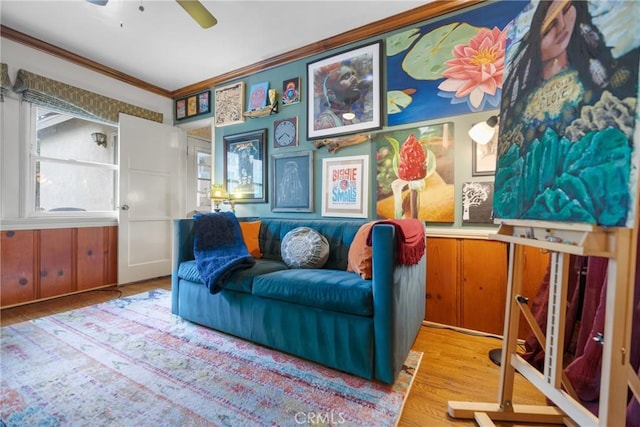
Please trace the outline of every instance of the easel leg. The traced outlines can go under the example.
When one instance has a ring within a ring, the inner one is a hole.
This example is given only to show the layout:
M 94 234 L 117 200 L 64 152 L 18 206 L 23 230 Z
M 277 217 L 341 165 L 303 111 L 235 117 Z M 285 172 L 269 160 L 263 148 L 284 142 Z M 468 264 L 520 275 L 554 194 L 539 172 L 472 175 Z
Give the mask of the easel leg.
M 556 408 L 550 406 L 512 405 L 515 370 L 511 362 L 511 357 L 517 353 L 517 338 L 519 322 L 519 309 L 516 303 L 516 296 L 520 294 L 522 289 L 524 266 L 524 246 L 511 243 L 510 248 L 510 259 L 506 301 L 504 335 L 500 371 L 500 379 L 498 397 L 498 403 L 460 402 L 452 401 L 448 402 L 448 412 L 451 417 L 458 418 L 474 419 L 482 426 L 493 426 L 493 421 L 528 422 L 558 424 L 564 424 L 565 414 Z

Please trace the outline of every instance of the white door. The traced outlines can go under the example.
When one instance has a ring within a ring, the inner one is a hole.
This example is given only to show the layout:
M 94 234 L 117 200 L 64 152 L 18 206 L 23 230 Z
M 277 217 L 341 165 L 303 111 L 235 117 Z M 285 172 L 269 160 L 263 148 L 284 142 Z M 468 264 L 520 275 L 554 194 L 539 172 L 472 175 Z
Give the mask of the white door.
M 179 199 L 180 141 L 184 136 L 184 132 L 175 127 L 126 115 L 120 113 L 119 126 L 119 194 L 118 255 L 118 283 L 123 284 L 167 275 L 171 273 L 172 220 L 178 217 L 180 206 Z

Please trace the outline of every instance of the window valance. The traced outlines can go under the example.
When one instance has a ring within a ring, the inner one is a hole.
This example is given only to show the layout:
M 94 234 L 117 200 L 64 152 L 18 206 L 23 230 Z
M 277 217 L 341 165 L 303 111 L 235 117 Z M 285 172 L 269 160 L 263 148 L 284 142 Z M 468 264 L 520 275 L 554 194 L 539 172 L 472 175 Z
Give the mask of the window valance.
M 20 69 L 17 74 L 16 81 L 13 87 L 14 92 L 22 93 L 23 100 L 48 108 L 90 119 L 97 120 L 117 125 L 118 121 L 118 114 L 122 113 L 158 122 L 163 122 L 163 114 L 139 107 L 82 89 Z
M 12 86 L 8 72 L 8 65 L 5 63 L 0 63 L 0 102 L 4 102 L 4 96 L 12 87 Z

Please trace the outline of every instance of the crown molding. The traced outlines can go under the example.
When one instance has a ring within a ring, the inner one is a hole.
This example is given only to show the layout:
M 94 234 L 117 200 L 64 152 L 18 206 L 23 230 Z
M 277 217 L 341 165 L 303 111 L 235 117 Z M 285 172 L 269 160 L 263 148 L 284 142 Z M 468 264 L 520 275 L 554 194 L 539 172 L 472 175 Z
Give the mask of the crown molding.
M 322 52 L 354 43 L 446 14 L 480 3 L 487 0 L 438 0 L 410 10 L 343 33 L 333 37 L 319 41 L 248 66 L 172 91 L 156 86 L 114 69 L 8 27 L 0 24 L 0 33 L 2 37 L 44 52 L 99 73 L 147 91 L 173 99 L 180 98 L 215 86 L 227 81 L 239 78 L 311 56 Z

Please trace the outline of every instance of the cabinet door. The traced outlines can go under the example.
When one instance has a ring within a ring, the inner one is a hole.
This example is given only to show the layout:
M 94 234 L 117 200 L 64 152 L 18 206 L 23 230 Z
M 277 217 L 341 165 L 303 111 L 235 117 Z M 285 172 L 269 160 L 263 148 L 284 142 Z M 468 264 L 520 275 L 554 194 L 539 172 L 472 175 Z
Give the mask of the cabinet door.
M 31 230 L 23 231 L 3 231 L 0 240 L 0 306 L 7 306 L 27 302 L 36 298 L 35 273 L 37 268 L 36 264 L 37 260 L 35 248 L 35 232 Z
M 99 287 L 105 285 L 105 276 L 104 272 L 106 251 L 105 246 L 104 227 L 90 227 L 86 228 L 77 228 L 77 290 L 84 290 Z
M 466 239 L 463 243 L 461 260 L 462 264 L 461 327 L 502 335 L 503 333 L 507 279 L 508 272 L 507 259 L 507 244 L 502 242 L 470 239 Z
M 457 293 L 457 278 L 456 239 L 428 237 L 427 240 L 427 274 L 425 312 L 426 310 L 425 320 L 443 324 L 454 325 L 458 324 L 456 307 Z
M 106 228 L 108 236 L 108 251 L 106 259 L 107 270 L 106 277 L 106 284 L 113 285 L 117 284 L 118 280 L 117 273 L 117 243 L 118 230 L 116 226 L 112 226 Z
M 40 241 L 40 267 L 39 271 L 40 277 L 40 298 L 46 298 L 73 292 L 73 286 L 72 262 L 73 254 L 73 229 L 50 229 L 39 231 Z

